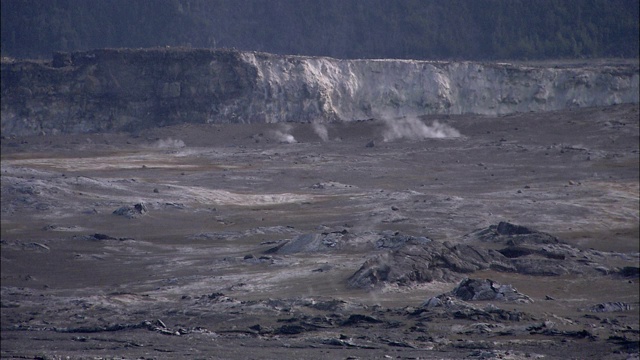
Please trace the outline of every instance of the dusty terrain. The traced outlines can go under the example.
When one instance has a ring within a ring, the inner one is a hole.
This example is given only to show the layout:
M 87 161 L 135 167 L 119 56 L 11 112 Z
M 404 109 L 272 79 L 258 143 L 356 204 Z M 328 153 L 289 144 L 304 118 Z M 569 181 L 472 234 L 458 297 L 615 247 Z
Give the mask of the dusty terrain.
M 2 137 L 1 326 L 1 358 L 254 359 L 298 358 L 319 359 L 509 359 L 532 358 L 559 359 L 637 359 L 639 332 L 638 244 L 639 228 L 639 113 L 637 104 L 565 111 L 502 116 L 433 116 L 420 119 L 428 126 L 435 120 L 458 131 L 461 136 L 440 138 L 410 138 L 413 131 L 390 134 L 387 123 L 379 120 L 326 124 L 326 134 L 309 124 L 217 125 L 180 125 L 133 133 Z M 517 289 L 518 299 L 465 300 L 450 292 L 465 278 L 488 279 Z M 512 232 L 499 232 L 501 222 L 511 224 Z M 481 258 L 470 265 L 469 251 Z

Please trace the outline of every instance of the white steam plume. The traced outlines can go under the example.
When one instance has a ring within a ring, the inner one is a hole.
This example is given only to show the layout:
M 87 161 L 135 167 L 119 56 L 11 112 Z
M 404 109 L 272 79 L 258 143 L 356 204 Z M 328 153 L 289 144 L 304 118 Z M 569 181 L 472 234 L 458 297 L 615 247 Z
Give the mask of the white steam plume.
M 168 138 L 166 139 L 162 139 L 158 140 L 155 144 L 155 147 L 162 149 L 179 148 L 183 148 L 187 145 L 181 140 L 177 139 Z
M 430 126 L 425 124 L 417 118 L 413 117 L 406 117 L 404 118 L 389 120 L 385 120 L 386 128 L 383 134 L 383 138 L 385 142 L 399 139 L 420 140 L 428 138 L 451 138 L 460 137 L 461 134 L 455 129 L 445 124 L 435 121 L 434 120 Z
M 286 124 L 282 126 L 282 130 L 274 130 L 272 134 L 275 140 L 282 143 L 293 143 L 297 142 L 294 137 L 294 136 L 288 133 L 291 131 L 291 125 Z
M 325 142 L 329 140 L 328 132 L 327 127 L 322 124 L 318 123 L 314 123 L 313 122 L 312 127 L 315 133 Z

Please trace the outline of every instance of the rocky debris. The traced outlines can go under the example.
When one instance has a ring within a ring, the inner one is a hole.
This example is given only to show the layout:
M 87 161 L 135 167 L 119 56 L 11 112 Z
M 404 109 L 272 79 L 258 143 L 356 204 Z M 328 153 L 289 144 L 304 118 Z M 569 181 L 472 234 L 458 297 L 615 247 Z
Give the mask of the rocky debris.
M 78 239 L 90 241 L 103 241 L 114 240 L 119 241 L 134 240 L 133 238 L 127 237 L 114 237 L 106 234 L 100 233 L 93 233 L 95 234 L 80 236 L 73 236 L 74 239 Z
M 536 334 L 548 336 L 557 336 L 571 338 L 586 338 L 593 341 L 598 337 L 588 330 L 585 329 L 581 330 L 562 330 L 554 328 L 549 327 L 549 322 L 544 322 L 543 324 L 530 326 L 528 329 L 530 334 Z
M 113 212 L 113 214 L 126 217 L 131 219 L 139 217 L 147 213 L 148 211 L 147 206 L 142 203 L 138 203 L 132 206 L 124 206 L 117 209 Z
M 311 189 L 324 189 L 326 188 L 325 184 L 319 182 L 317 183 L 316 183 L 310 186 Z
M 310 189 L 319 190 L 324 190 L 328 189 L 335 190 L 345 190 L 354 188 L 355 186 L 334 181 L 327 181 L 323 182 L 319 182 L 309 186 Z
M 460 319 L 475 321 L 514 321 L 531 320 L 532 316 L 525 312 L 514 310 L 506 310 L 498 307 L 491 303 L 484 307 L 480 307 L 462 300 L 456 298 L 450 293 L 446 293 L 427 299 L 417 310 L 410 312 L 410 316 L 418 316 L 422 319 L 427 320 L 431 320 L 435 318 Z
M 97 240 L 117 240 L 117 239 L 108 235 L 104 234 L 96 233 L 97 234 L 93 234 L 92 237 Z
M 333 312 L 346 309 L 350 304 L 344 300 L 336 299 L 320 300 L 316 300 L 312 299 L 309 304 L 304 305 L 310 308 L 323 311 L 333 311 Z
M 302 333 L 309 330 L 305 327 L 300 325 L 291 324 L 287 324 L 282 326 L 274 331 L 274 334 L 279 335 L 293 335 Z
M 476 240 L 497 243 L 512 246 L 528 245 L 555 244 L 561 243 L 559 239 L 549 234 L 531 229 L 524 226 L 512 224 L 508 222 L 501 222 L 497 225 L 492 225 L 485 229 L 479 229 L 465 236 L 465 240 Z
M 49 251 L 50 249 L 50 247 L 44 244 L 37 242 L 31 242 L 29 243 L 23 244 L 23 248 L 30 249 L 40 250 L 44 250 Z
M 530 297 L 519 292 L 511 285 L 502 285 L 490 279 L 478 280 L 480 279 L 464 279 L 450 292 L 429 298 L 422 305 L 422 309 L 441 307 L 461 309 L 462 308 L 471 308 L 478 309 L 465 302 L 469 301 L 495 301 L 508 302 L 529 303 L 534 302 Z M 490 304 L 484 311 L 495 312 L 500 309 Z
M 638 354 L 640 354 L 640 341 L 636 338 L 630 338 L 626 336 L 612 335 L 606 340 L 612 343 L 617 345 L 621 348 L 617 352 L 629 354 L 627 359 L 636 360 L 640 357 Z
M 452 329 L 455 333 L 468 335 L 473 334 L 486 334 L 491 333 L 497 330 L 499 331 L 504 329 L 506 327 L 502 324 L 494 324 L 481 322 L 479 323 L 475 323 L 470 325 L 462 326 L 454 326 Z
M 376 347 L 369 345 L 356 343 L 352 340 L 345 337 L 346 338 L 332 338 L 322 339 L 321 343 L 325 345 L 339 346 L 344 347 L 351 348 L 374 349 L 376 349 Z M 360 358 L 350 356 L 345 359 L 358 359 Z
M 519 258 L 511 260 L 511 264 L 516 268 L 516 272 L 523 274 L 539 276 L 558 276 L 573 273 L 582 274 L 587 273 L 594 274 L 598 273 L 596 269 L 573 261 L 564 261 L 561 259 L 554 260 L 538 258 Z
M 518 351 L 510 350 L 500 350 L 484 349 L 482 350 L 475 350 L 467 356 L 472 359 L 487 360 L 492 360 L 496 359 L 509 360 L 532 359 L 541 359 L 547 357 L 539 354 L 534 354 L 527 352 Z
M 404 235 L 398 232 L 383 232 L 381 237 L 376 241 L 376 247 L 379 249 L 398 249 L 406 245 L 425 245 L 432 241 L 432 239 L 423 236 L 421 237 L 416 237 L 408 235 Z
M 530 297 L 520 293 L 511 285 L 502 285 L 490 279 L 481 280 L 477 279 L 464 279 L 457 287 L 452 290 L 451 295 L 465 301 L 479 301 L 486 300 L 511 301 L 523 303 L 529 303 L 533 301 Z
M 383 321 L 371 316 L 359 314 L 351 314 L 348 319 L 344 321 L 341 325 L 343 326 L 347 326 L 354 325 L 362 323 L 369 323 L 371 324 L 382 323 Z
M 169 329 L 159 318 L 155 321 L 151 321 L 145 320 L 138 323 L 122 323 L 110 325 L 75 327 L 65 327 L 53 328 L 53 331 L 64 333 L 90 333 L 111 332 L 136 329 L 146 329 L 150 331 L 155 331 L 167 335 L 173 335 L 178 336 L 194 332 L 202 333 L 203 332 L 207 332 L 206 329 L 200 328 L 196 328 L 188 329 L 182 328 L 175 330 Z M 88 339 L 79 337 L 75 341 L 85 341 Z
M 591 312 L 601 313 L 606 312 L 619 312 L 628 311 L 633 309 L 631 305 L 623 302 L 604 302 L 606 303 L 601 303 L 591 306 L 588 310 Z
M 50 224 L 45 226 L 41 229 L 44 231 L 79 231 L 83 229 L 79 226 L 74 225 L 70 226 L 63 226 L 54 224 Z
M 604 265 L 606 259 L 622 256 L 616 253 L 605 253 L 593 250 L 581 250 L 564 243 L 552 235 L 532 230 L 526 227 L 507 223 L 500 224 L 476 231 L 464 237 L 464 242 L 457 244 L 435 241 L 428 238 L 404 235 L 398 232 L 382 232 L 375 243 L 375 248 L 386 252 L 370 257 L 348 280 L 349 287 L 370 289 L 388 284 L 407 285 L 413 282 L 419 283 L 437 281 L 456 282 L 479 270 L 491 269 L 497 271 L 539 276 L 557 276 L 570 274 L 593 275 L 625 274 L 633 277 L 638 268 L 610 269 Z M 507 247 L 498 250 L 488 249 L 482 243 L 487 241 Z M 473 244 L 477 240 L 481 244 Z
M 396 236 L 383 240 L 381 244 L 389 243 L 395 246 L 389 251 L 378 255 L 365 261 L 359 270 L 348 279 L 348 286 L 356 288 L 372 288 L 388 283 L 394 283 L 400 285 L 407 285 L 413 282 L 449 281 L 458 281 L 467 274 L 480 270 L 492 268 L 502 271 L 516 271 L 507 258 L 496 250 L 479 248 L 464 244 L 454 245 L 448 242 L 443 243 L 416 238 Z
M 321 320 L 328 324 L 333 323 L 339 323 L 343 321 L 343 316 L 338 313 L 351 312 L 366 310 L 366 306 L 356 303 L 333 298 L 314 298 L 307 297 L 303 298 L 293 298 L 275 299 L 253 300 L 242 303 L 249 308 L 274 310 L 280 312 L 292 313 L 307 312 L 311 309 L 314 314 L 319 311 L 329 313 L 324 320 L 320 319 L 314 319 L 318 321 Z M 226 299 L 221 293 L 217 293 L 220 299 Z
M 260 235 L 283 234 L 298 234 L 301 232 L 290 226 L 271 226 L 269 227 L 258 227 L 249 229 L 242 231 L 228 231 L 206 232 L 197 233 L 189 236 L 190 239 L 213 240 L 235 240 L 250 236 Z M 267 241 L 260 244 L 267 244 L 276 243 L 276 241 Z
M 617 271 L 617 275 L 627 278 L 636 278 L 640 277 L 640 269 L 639 267 L 631 266 L 625 266 Z
M 163 204 L 165 205 L 164 206 L 168 208 L 181 209 L 185 209 L 186 207 L 183 203 L 167 202 Z
M 243 261 L 248 262 L 246 263 L 258 264 L 265 263 L 272 264 L 274 263 L 274 259 L 272 257 L 268 256 L 264 256 L 256 257 L 252 254 L 248 254 L 242 257 Z
M 343 236 L 347 235 L 340 232 L 333 232 L 329 233 L 317 233 L 305 234 L 298 236 L 291 240 L 285 241 L 265 251 L 265 253 L 275 253 L 285 255 L 300 253 L 309 253 L 322 252 L 339 249 L 343 243 Z
M 549 250 L 549 248 L 537 248 L 525 246 L 513 245 L 500 250 L 498 251 L 509 258 L 517 258 L 530 255 L 536 254 L 545 257 L 553 259 L 564 260 L 566 256 L 561 253 L 555 253 Z

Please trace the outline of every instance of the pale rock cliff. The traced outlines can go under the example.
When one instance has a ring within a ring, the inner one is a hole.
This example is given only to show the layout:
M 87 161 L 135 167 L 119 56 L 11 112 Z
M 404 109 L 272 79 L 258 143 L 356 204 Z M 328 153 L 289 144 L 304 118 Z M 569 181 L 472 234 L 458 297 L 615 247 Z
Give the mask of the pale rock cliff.
M 522 64 L 393 60 L 343 60 L 321 57 L 285 56 L 251 52 L 193 49 L 104 49 L 70 54 L 56 53 L 51 63 L 2 59 L 2 135 L 19 135 L 105 131 L 138 131 L 146 128 L 186 122 L 203 123 L 302 122 L 347 121 L 375 118 L 392 118 L 433 114 L 472 114 L 499 115 L 520 112 L 535 112 L 639 102 L 639 69 L 637 61 L 559 66 Z

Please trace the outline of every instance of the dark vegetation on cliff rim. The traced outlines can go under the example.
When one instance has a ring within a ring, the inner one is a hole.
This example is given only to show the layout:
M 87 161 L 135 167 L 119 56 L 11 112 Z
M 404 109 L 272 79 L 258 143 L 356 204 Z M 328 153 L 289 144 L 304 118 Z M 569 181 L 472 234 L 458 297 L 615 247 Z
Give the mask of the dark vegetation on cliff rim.
M 328 0 L 324 1 L 304 0 L 266 1 L 244 0 L 231 1 L 221 0 L 123 0 L 101 1 L 63 0 L 38 1 L 30 0 L 2 0 L 1 5 L 1 56 L 24 58 L 47 58 L 54 51 L 73 51 L 109 47 L 187 46 L 213 48 L 233 48 L 274 53 L 356 58 L 464 59 L 469 60 L 622 57 L 637 57 L 639 50 L 639 0 L 552 0 L 531 2 L 527 0 L 458 0 L 450 1 L 396 0 Z

